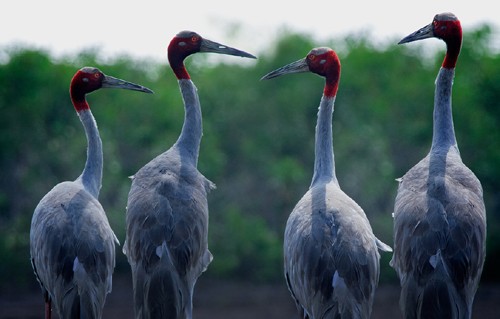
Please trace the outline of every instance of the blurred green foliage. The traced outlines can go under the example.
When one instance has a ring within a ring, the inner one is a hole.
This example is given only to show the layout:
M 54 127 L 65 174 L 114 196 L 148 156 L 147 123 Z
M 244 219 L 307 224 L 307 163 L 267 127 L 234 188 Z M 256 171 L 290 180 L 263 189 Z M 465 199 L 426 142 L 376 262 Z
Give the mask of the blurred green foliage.
M 199 170 L 219 187 L 210 194 L 210 247 L 215 259 L 204 276 L 267 281 L 282 280 L 282 243 L 284 227 L 289 213 L 308 187 L 312 176 L 314 128 L 324 80 L 312 74 L 294 75 L 268 81 L 258 80 L 269 71 L 303 57 L 313 47 L 326 45 L 338 50 L 342 65 L 342 75 L 333 122 L 337 174 L 342 188 L 364 208 L 378 237 L 387 243 L 392 244 L 392 210 L 397 184 L 394 180 L 401 176 L 427 153 L 431 142 L 434 80 L 443 57 L 444 48 L 430 55 L 422 45 L 390 45 L 378 47 L 365 36 L 355 36 L 318 43 L 308 35 L 284 33 L 278 38 L 268 52 L 262 52 L 254 64 L 239 67 L 232 56 L 222 60 L 233 63 L 203 63 L 207 56 L 197 55 L 187 60 L 187 66 L 199 91 L 204 117 L 204 131 L 199 164 Z M 88 97 L 103 140 L 105 162 L 101 200 L 115 233 L 123 244 L 126 199 L 130 185 L 128 177 L 155 156 L 169 148 L 175 141 L 181 129 L 184 113 L 177 82 L 167 65 L 135 60 L 125 56 L 103 63 L 98 51 L 89 50 L 72 57 L 55 59 L 46 51 L 12 47 L 0 49 L 3 59 L 0 65 L 0 217 L 0 287 L 11 284 L 36 285 L 29 261 L 29 230 L 32 213 L 39 200 L 58 182 L 75 179 L 83 169 L 86 153 L 83 129 L 70 103 L 68 91 L 70 80 L 75 71 L 85 65 L 97 66 L 107 74 L 145 85 L 156 92 L 152 96 L 116 90 L 100 91 Z M 463 159 L 482 182 L 488 214 L 488 246 L 483 281 L 499 280 L 500 248 L 499 186 L 500 174 L 500 55 L 490 47 L 492 33 L 488 25 L 465 34 L 454 85 L 453 100 L 455 128 Z M 390 254 L 382 254 L 381 281 L 396 280 L 394 272 L 388 265 Z M 116 272 L 130 272 L 125 257 L 118 252 Z

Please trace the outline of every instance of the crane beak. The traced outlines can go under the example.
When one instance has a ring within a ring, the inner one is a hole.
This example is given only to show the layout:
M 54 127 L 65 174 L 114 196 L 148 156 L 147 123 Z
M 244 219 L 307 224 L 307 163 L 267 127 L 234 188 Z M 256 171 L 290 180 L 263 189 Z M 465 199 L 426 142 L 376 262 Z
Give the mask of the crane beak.
M 202 39 L 201 43 L 200 52 L 209 52 L 222 54 L 250 58 L 256 59 L 257 58 L 253 55 L 248 53 L 228 46 L 209 40 L 205 39 Z
M 275 70 L 270 72 L 262 77 L 261 80 L 265 80 L 270 79 L 281 76 L 287 74 L 298 73 L 309 72 L 310 70 L 308 65 L 306 59 L 302 59 L 297 61 L 296 61 Z
M 153 91 L 143 86 L 130 82 L 110 76 L 104 74 L 104 78 L 102 84 L 102 88 L 115 88 L 131 90 L 143 92 L 148 93 L 153 93 Z
M 411 42 L 428 38 L 434 37 L 434 32 L 433 25 L 432 23 L 405 37 L 397 43 L 402 44 Z

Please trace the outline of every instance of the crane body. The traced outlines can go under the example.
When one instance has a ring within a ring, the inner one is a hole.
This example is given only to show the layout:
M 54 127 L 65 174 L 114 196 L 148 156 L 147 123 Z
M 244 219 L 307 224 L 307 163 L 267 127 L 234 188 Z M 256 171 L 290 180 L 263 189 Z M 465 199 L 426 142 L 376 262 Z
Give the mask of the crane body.
M 134 305 L 136 318 L 155 318 L 188 319 L 192 317 L 192 301 L 195 282 L 213 259 L 208 247 L 208 209 L 207 194 L 216 186 L 198 171 L 197 165 L 202 134 L 202 114 L 197 90 L 184 65 L 184 59 L 191 54 L 198 52 L 209 52 L 254 58 L 251 54 L 207 40 L 192 31 L 183 31 L 176 35 L 169 45 L 168 54 L 170 65 L 177 78 L 183 99 L 185 111 L 184 122 L 180 136 L 173 146 L 140 169 L 133 177 L 127 205 L 127 237 L 124 246 L 124 251 L 131 266 L 134 291 Z
M 208 209 L 207 194 L 216 186 L 206 178 L 196 168 L 198 153 L 182 147 L 191 138 L 201 141 L 201 134 L 193 134 L 193 130 L 183 129 L 184 134 L 172 148 L 158 156 L 138 171 L 134 176 L 129 194 L 127 208 L 127 239 L 126 254 L 130 261 L 133 276 L 135 305 L 137 318 L 190 318 L 192 314 L 192 296 L 196 280 L 208 266 L 212 259 L 208 246 Z M 185 98 L 186 110 L 194 108 L 192 101 L 197 101 L 196 89 L 191 80 L 180 80 L 179 84 Z M 197 110 L 191 110 L 197 115 L 188 119 L 196 118 L 197 122 L 201 121 L 201 113 Z M 138 224 L 142 227 L 130 227 Z
M 479 282 L 485 258 L 486 216 L 481 184 L 472 171 L 462 162 L 455 135 L 453 123 L 451 97 L 455 66 L 459 55 L 462 38 L 462 31 L 459 20 L 452 13 L 436 14 L 432 23 L 401 40 L 400 44 L 436 36 L 447 43 L 447 52 L 436 80 L 433 121 L 433 137 L 430 151 L 427 156 L 412 168 L 400 179 L 394 207 L 394 253 L 391 264 L 399 276 L 402 289 L 400 300 L 400 305 L 404 318 L 447 318 L 466 319 L 471 318 L 473 301 Z
M 92 318 L 100 318 L 107 293 L 111 293 L 112 283 L 112 275 L 115 264 L 115 245 L 118 241 L 111 228 L 104 211 L 97 198 L 86 190 L 81 180 L 71 182 L 64 182 L 57 185 L 41 200 L 36 209 L 32 221 L 31 240 L 31 248 L 32 264 L 45 295 L 46 300 L 54 301 L 55 308 L 60 317 L 69 318 L 87 317 Z
M 306 58 L 292 63 L 267 74 L 262 79 L 270 79 L 284 74 L 310 71 L 324 77 L 326 82 L 319 108 L 315 137 L 315 155 L 314 172 L 310 188 L 297 204 L 287 220 L 284 239 L 284 269 L 286 282 L 299 311 L 301 318 L 317 319 L 324 318 L 370 318 L 375 290 L 379 277 L 379 250 L 391 251 L 390 247 L 383 243 L 374 236 L 369 222 L 362 208 L 341 190 L 336 175 L 332 139 L 332 120 L 334 105 L 340 77 L 340 62 L 335 52 L 328 48 L 316 48 L 309 52 Z
M 30 234 L 30 249 L 32 266 L 43 291 L 46 304 L 45 317 L 51 318 L 52 302 L 59 318 L 101 318 L 105 300 L 112 287 L 112 275 L 115 264 L 115 245 L 118 241 L 110 226 L 104 210 L 98 200 L 99 193 L 101 186 L 103 161 L 102 144 L 95 120 L 85 99 L 85 95 L 100 88 L 119 88 L 152 93 L 150 90 L 141 86 L 105 75 L 96 68 L 85 67 L 78 71 L 72 79 L 70 92 L 73 104 L 83 125 L 87 138 L 87 160 L 82 174 L 74 181 L 68 181 L 57 184 L 50 192 L 45 195 L 36 207 L 32 218 Z

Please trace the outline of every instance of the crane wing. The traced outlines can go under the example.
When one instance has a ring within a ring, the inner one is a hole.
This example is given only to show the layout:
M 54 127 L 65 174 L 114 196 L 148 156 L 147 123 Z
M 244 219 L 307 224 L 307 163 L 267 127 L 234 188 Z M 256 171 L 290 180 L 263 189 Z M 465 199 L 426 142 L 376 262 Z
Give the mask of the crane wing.
M 402 300 L 409 308 L 416 309 L 411 305 L 418 302 L 419 295 L 429 284 L 437 280 L 450 285 L 450 294 L 462 294 L 461 300 L 470 299 L 474 295 L 484 261 L 484 244 L 486 232 L 486 218 L 481 186 L 474 174 L 460 160 L 448 155 L 447 160 L 439 159 L 446 169 L 439 169 L 435 167 L 428 156 L 409 171 L 402 179 L 398 188 L 394 212 L 394 238 L 395 251 L 391 264 L 399 274 L 403 288 Z M 430 178 L 428 172 L 433 172 Z
M 68 314 L 74 303 L 79 302 L 81 308 L 89 308 L 91 313 L 96 313 L 102 310 L 106 294 L 110 292 L 112 287 L 112 275 L 115 264 L 115 249 L 114 244 L 117 240 L 109 224 L 103 209 L 99 202 L 78 183 L 74 182 L 65 182 L 57 185 L 44 197 L 38 205 L 33 216 L 30 238 L 32 262 L 41 285 L 46 288 L 61 313 Z
M 321 317 L 328 313 L 341 313 L 352 311 L 366 316 L 370 312 L 375 288 L 378 282 L 379 270 L 379 257 L 375 237 L 361 208 L 339 189 L 334 191 L 330 189 L 325 200 L 325 194 L 318 196 L 314 193 L 324 192 L 313 188 L 299 202 L 288 220 L 285 235 L 285 274 L 291 291 L 300 306 L 311 311 L 310 316 L 315 317 Z M 319 201 L 315 197 L 324 199 Z M 343 309 L 345 304 L 350 304 Z
M 153 168 L 146 166 L 135 175 L 129 196 L 127 208 L 127 255 L 133 263 L 142 262 L 146 268 L 155 267 L 161 257 L 161 247 L 165 245 L 177 272 L 182 275 L 195 269 L 200 273 L 207 267 L 209 262 L 205 257 L 208 250 L 207 246 L 208 220 L 208 205 L 206 199 L 205 179 L 198 171 L 189 173 L 173 169 Z M 169 165 L 160 165 L 165 168 Z

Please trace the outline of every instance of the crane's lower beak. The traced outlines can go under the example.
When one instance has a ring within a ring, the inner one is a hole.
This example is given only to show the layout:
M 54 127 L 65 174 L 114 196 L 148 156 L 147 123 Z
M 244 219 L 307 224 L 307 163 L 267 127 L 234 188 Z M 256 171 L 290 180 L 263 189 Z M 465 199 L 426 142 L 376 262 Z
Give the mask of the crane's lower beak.
M 153 93 L 153 91 L 143 86 L 133 83 L 107 75 L 104 75 L 104 78 L 102 84 L 102 88 L 115 88 L 131 90 L 143 92 L 148 93 Z
M 432 23 L 405 37 L 397 43 L 402 44 L 411 42 L 428 38 L 434 37 L 434 32 L 433 25 Z
M 200 52 L 209 52 L 230 55 L 243 57 L 256 59 L 257 58 L 253 55 L 248 53 L 219 43 L 205 39 L 202 39 L 200 50 Z
M 287 74 L 297 73 L 308 72 L 310 71 L 309 67 L 306 61 L 306 59 L 302 59 L 297 61 L 296 61 L 282 67 L 270 72 L 262 77 L 261 80 L 271 79 L 277 77 Z

